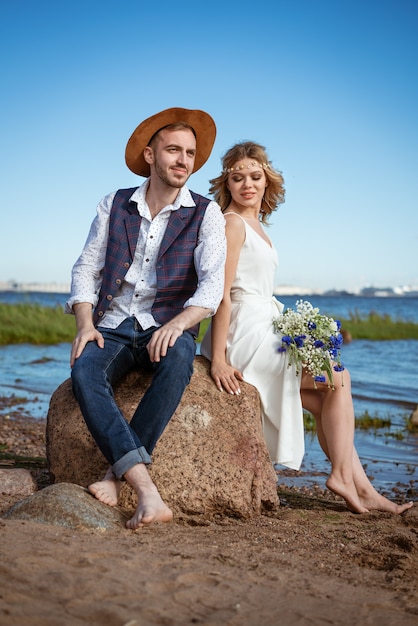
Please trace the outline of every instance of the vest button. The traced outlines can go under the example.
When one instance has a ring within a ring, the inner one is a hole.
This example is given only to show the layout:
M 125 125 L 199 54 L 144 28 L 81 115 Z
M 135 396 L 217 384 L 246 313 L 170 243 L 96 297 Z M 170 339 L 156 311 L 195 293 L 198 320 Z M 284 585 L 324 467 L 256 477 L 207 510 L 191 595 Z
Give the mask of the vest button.
M 104 311 L 99 311 L 98 314 L 99 317 L 102 317 L 104 313 L 102 312 Z
M 124 262 L 124 266 L 125 268 L 129 268 L 130 266 L 130 264 L 126 262 L 125 264 Z
M 122 281 L 121 282 L 121 278 L 120 280 L 119 278 L 115 280 L 116 284 L 120 285 Z
M 109 294 L 109 295 L 106 296 L 106 298 L 109 302 L 110 301 L 113 299 L 113 296 Z

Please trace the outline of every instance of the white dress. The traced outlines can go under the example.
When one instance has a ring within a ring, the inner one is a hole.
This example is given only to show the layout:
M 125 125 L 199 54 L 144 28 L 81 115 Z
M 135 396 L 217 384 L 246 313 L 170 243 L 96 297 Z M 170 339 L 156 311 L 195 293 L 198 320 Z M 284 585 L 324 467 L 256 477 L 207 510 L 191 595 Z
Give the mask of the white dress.
M 286 355 L 277 351 L 281 344 L 280 337 L 274 332 L 272 320 L 280 314 L 284 307 L 273 295 L 273 284 L 278 262 L 277 251 L 271 246 L 239 216 L 245 224 L 245 240 L 241 250 L 236 274 L 231 291 L 231 319 L 228 333 L 226 352 L 228 362 L 242 373 L 244 380 L 257 388 L 261 397 L 263 433 L 272 461 L 294 469 L 299 469 L 304 455 L 304 436 L 303 413 L 300 394 L 300 375 L 297 377 L 294 366 L 288 368 Z M 211 360 L 211 325 L 201 343 L 201 354 Z

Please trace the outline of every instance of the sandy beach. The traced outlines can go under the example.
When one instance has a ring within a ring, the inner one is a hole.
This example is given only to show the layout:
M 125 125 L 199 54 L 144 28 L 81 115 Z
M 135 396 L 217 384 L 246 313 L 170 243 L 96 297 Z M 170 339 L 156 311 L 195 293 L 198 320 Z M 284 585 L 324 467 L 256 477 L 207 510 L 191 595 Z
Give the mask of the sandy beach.
M 172 523 L 156 525 L 133 532 L 122 528 L 118 531 L 71 529 L 24 520 L 0 519 L 1 582 L 0 626 L 75 626 L 88 624 L 102 626 L 178 626 L 188 624 L 241 626 L 369 624 L 415 626 L 418 622 L 418 504 L 400 516 L 382 513 L 354 515 L 336 498 L 322 489 L 304 490 L 279 487 L 281 505 L 278 511 L 252 520 L 175 518 Z M 6 445 L 8 454 L 22 457 L 18 463 L 14 460 L 2 460 L 2 467 L 15 467 L 20 464 L 29 468 L 40 490 L 50 484 L 45 464 L 45 421 L 13 413 L 8 417 L 1 417 L 1 443 Z M 0 516 L 20 498 L 0 494 Z

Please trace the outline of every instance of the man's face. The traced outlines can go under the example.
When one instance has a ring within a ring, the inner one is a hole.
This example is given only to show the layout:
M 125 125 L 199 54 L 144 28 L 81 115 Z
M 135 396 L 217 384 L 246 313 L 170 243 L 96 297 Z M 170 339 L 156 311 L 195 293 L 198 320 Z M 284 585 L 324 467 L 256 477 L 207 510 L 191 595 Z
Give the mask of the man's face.
M 176 188 L 181 188 L 187 181 L 193 171 L 196 153 L 196 140 L 192 131 L 188 129 L 176 130 L 165 129 L 161 131 L 155 139 L 155 143 L 150 152 L 150 162 L 151 174 L 156 176 L 168 186 Z

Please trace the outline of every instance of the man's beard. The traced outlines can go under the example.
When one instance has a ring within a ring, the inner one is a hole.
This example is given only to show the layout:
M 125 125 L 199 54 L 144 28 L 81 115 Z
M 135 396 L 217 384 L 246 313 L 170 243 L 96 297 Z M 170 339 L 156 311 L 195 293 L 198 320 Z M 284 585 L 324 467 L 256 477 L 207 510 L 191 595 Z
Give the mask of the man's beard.
M 177 180 L 174 176 L 170 177 L 164 169 L 160 167 L 158 161 L 156 161 L 155 166 L 155 171 L 158 177 L 168 186 L 173 188 L 180 189 L 184 185 L 188 178 L 187 171 L 184 167 L 184 171 L 187 177 L 186 179 L 181 181 Z

